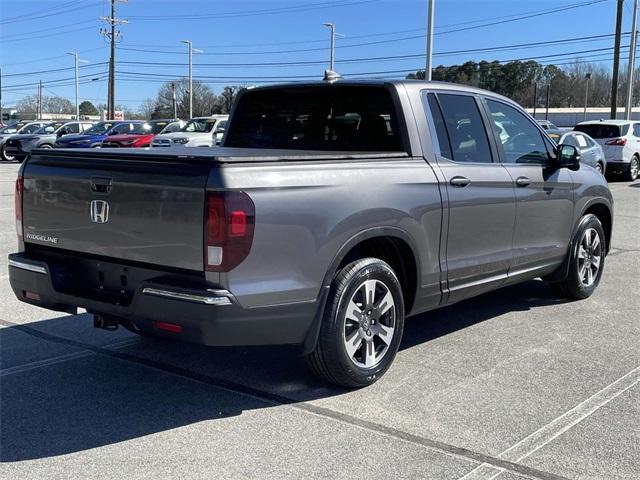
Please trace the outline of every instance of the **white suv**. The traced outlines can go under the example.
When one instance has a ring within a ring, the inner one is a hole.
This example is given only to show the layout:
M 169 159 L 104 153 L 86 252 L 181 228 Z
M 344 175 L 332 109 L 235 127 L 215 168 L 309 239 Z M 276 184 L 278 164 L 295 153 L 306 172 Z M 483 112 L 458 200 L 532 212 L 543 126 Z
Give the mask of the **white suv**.
M 612 172 L 624 174 L 628 180 L 636 180 L 639 174 L 640 164 L 640 122 L 624 120 L 601 120 L 584 122 L 577 124 L 575 130 L 587 134 L 602 146 L 607 164 L 607 173 Z
M 190 119 L 183 128 L 176 132 L 156 135 L 153 140 L 151 146 L 156 147 L 185 146 L 188 147 L 210 147 L 215 146 L 217 126 L 222 122 L 228 120 L 228 115 L 213 115 L 209 117 L 198 117 Z

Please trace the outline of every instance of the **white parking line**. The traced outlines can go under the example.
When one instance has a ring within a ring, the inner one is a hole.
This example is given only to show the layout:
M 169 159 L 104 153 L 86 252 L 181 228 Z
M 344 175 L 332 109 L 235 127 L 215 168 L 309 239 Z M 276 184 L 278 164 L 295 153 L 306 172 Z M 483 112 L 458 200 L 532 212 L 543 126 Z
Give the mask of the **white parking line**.
M 521 461 L 559 436 L 629 389 L 640 382 L 640 366 L 636 368 L 590 397 L 586 400 L 514 445 L 500 454 L 498 458 L 516 463 Z M 484 463 L 458 480 L 493 480 L 506 470 Z
M 0 370 L 0 377 L 6 376 L 31 370 L 72 360 L 96 355 L 96 353 L 91 351 L 79 351 L 50 358 Z M 100 348 L 118 349 L 126 347 L 140 342 L 140 339 L 134 338 L 106 345 Z

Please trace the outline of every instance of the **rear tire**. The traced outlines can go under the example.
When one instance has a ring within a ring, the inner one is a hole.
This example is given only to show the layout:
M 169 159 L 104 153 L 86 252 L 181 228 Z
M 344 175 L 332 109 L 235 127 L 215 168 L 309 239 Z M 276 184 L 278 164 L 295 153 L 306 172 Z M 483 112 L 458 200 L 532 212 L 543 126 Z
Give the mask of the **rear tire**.
M 640 166 L 640 160 L 638 156 L 634 155 L 630 161 L 628 170 L 626 173 L 626 180 L 630 181 L 634 181 L 638 178 Z
M 568 274 L 564 280 L 557 282 L 548 282 L 552 290 L 558 297 L 578 300 L 587 298 L 593 294 L 600 281 L 605 264 L 606 250 L 606 239 L 602 225 L 599 219 L 593 213 L 584 216 L 577 229 L 572 242 L 572 249 L 570 253 Z
M 393 362 L 401 341 L 404 324 L 404 306 L 401 286 L 392 268 L 382 260 L 375 258 L 365 258 L 346 265 L 333 281 L 323 316 L 318 340 L 314 350 L 304 358 L 313 373 L 322 379 L 339 386 L 357 388 L 371 385 L 385 373 Z

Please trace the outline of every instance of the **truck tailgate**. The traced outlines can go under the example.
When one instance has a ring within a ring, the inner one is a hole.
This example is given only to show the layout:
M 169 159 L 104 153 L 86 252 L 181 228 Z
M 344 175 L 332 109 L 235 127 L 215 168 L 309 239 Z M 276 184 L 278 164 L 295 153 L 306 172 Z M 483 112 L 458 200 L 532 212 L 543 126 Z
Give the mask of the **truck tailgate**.
M 156 161 L 148 158 L 139 158 L 134 154 L 127 158 L 121 155 L 110 159 L 108 154 L 94 155 L 72 154 L 60 151 L 50 154 L 38 154 L 31 158 L 24 167 L 23 220 L 25 242 L 94 255 L 175 268 L 203 271 L 203 227 L 205 188 L 211 164 L 182 161 L 176 157 Z

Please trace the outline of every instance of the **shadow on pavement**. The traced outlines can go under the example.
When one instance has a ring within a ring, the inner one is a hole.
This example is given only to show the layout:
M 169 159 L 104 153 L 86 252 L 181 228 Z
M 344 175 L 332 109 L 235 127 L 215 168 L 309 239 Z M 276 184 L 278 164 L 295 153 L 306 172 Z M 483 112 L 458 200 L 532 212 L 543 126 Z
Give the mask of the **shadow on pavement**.
M 177 428 L 202 421 L 236 416 L 245 411 L 273 406 L 273 402 L 238 393 L 258 394 L 279 403 L 293 403 L 345 394 L 343 390 L 319 384 L 306 370 L 295 347 L 212 348 L 161 340 L 140 338 L 138 342 L 109 354 L 94 351 L 80 358 L 10 373 L 0 377 L 0 461 L 8 462 L 57 456 L 112 444 Z M 416 317 L 407 322 L 401 349 L 407 349 L 510 311 L 525 311 L 535 307 L 559 303 L 542 282 L 533 281 L 488 294 L 441 310 Z M 76 315 L 30 323 L 29 327 L 45 334 L 59 335 L 95 346 L 95 334 L 87 315 Z M 19 349 L 48 349 L 52 339 L 26 337 L 20 326 L 0 329 L 2 365 L 8 365 L 25 356 Z M 84 351 L 67 346 L 69 352 Z

